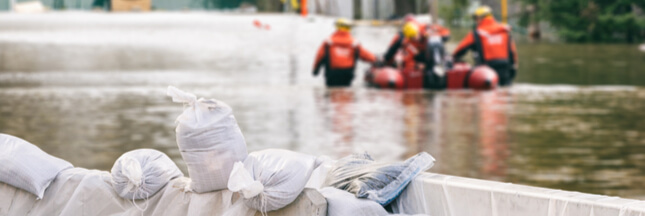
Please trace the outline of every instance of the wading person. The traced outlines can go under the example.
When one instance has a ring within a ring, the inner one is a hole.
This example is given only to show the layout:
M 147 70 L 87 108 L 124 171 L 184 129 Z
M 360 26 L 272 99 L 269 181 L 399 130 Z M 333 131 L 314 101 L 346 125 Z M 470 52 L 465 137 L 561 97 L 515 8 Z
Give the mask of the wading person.
M 314 63 L 313 74 L 315 77 L 319 74 L 321 66 L 325 68 L 324 76 L 328 87 L 346 87 L 350 86 L 353 79 L 357 60 L 360 59 L 367 62 L 373 63 L 377 62 L 375 56 L 370 52 L 362 48 L 362 46 L 352 37 L 350 31 L 353 24 L 348 20 L 340 18 L 335 23 L 335 25 L 337 30 L 324 42 L 319 49 Z
M 498 23 L 493 17 L 490 7 L 486 6 L 481 6 L 473 14 L 476 24 L 472 31 L 462 40 L 453 54 L 453 59 L 458 60 L 469 50 L 474 51 L 475 60 L 477 65 L 485 64 L 494 69 L 498 75 L 500 86 L 510 86 L 516 74 L 518 62 L 517 57 L 516 47 L 511 37 L 511 28 L 507 25 Z
M 426 69 L 424 75 L 424 88 L 431 89 L 441 89 L 445 88 L 444 64 L 445 62 L 445 43 L 450 39 L 450 30 L 437 23 L 433 23 L 428 25 L 426 32 L 428 40 L 427 50 L 425 56 L 425 61 Z
M 426 46 L 426 41 L 422 30 L 426 27 L 414 21 L 407 21 L 403 26 L 401 30 L 393 39 L 383 58 L 385 62 L 391 65 L 394 65 L 394 60 L 399 50 L 403 54 L 402 65 L 403 69 L 413 70 L 417 67 L 417 63 L 423 63 Z
M 406 21 L 401 30 L 393 39 L 383 58 L 387 64 L 400 68 L 405 81 L 404 82 L 405 88 L 414 89 L 418 89 L 423 88 L 426 84 L 425 78 L 429 76 L 424 75 L 428 68 L 426 54 L 427 50 L 427 36 L 426 25 L 421 24 L 412 19 L 406 17 Z M 395 61 L 398 52 L 401 56 L 400 62 Z

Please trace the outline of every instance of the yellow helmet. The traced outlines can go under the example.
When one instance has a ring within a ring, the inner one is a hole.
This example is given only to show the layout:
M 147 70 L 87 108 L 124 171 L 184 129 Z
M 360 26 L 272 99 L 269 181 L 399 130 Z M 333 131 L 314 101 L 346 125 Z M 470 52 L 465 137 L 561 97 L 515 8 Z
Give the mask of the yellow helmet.
M 340 18 L 336 20 L 335 25 L 338 30 L 340 30 L 349 31 L 353 25 L 353 23 L 349 20 L 344 18 Z
M 411 38 L 415 37 L 419 34 L 419 30 L 418 25 L 412 22 L 408 22 L 403 26 L 402 30 L 403 34 L 406 38 Z
M 485 5 L 477 8 L 473 13 L 473 18 L 480 18 L 492 15 L 492 10 L 489 6 L 485 6 Z

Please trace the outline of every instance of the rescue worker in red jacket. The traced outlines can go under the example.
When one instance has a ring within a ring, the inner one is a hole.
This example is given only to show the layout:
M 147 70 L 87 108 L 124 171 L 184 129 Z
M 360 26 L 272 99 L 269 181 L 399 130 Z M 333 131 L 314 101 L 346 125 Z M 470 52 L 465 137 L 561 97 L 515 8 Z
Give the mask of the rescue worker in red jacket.
M 511 37 L 511 28 L 507 25 L 498 23 L 493 17 L 490 7 L 486 6 L 481 6 L 474 12 L 473 17 L 478 25 L 462 40 L 453 54 L 453 59 L 458 60 L 469 50 L 473 50 L 475 58 L 476 64 L 480 65 L 484 64 L 489 66 L 495 70 L 499 77 L 499 82 L 500 86 L 509 86 L 514 78 L 516 73 L 518 63 L 516 47 Z
M 410 21 L 405 23 L 401 30 L 393 39 L 383 58 L 386 63 L 393 65 L 397 52 L 401 49 L 403 56 L 402 66 L 404 70 L 412 70 L 419 69 L 420 65 L 423 64 L 425 58 L 426 42 L 425 36 L 421 31 L 426 27 L 414 21 Z
M 337 31 L 319 47 L 314 64 L 313 75 L 317 76 L 321 67 L 325 67 L 325 73 L 326 85 L 329 87 L 349 87 L 354 77 L 354 72 L 358 58 L 367 62 L 374 63 L 377 61 L 376 57 L 370 52 L 364 49 L 350 34 L 352 23 L 348 20 L 340 18 L 335 23 Z

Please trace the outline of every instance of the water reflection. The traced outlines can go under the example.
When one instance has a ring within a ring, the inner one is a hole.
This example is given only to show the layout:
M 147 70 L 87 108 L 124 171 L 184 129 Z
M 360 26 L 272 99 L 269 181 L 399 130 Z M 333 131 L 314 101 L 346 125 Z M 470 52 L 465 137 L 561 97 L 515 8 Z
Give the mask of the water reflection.
M 354 137 L 353 120 L 352 105 L 354 102 L 354 95 L 353 91 L 343 88 L 336 89 L 330 89 L 325 96 L 324 104 L 329 104 L 330 109 L 328 114 L 330 123 L 328 122 L 331 133 L 338 135 L 332 146 L 334 156 L 342 157 L 353 153 L 353 141 Z
M 296 86 L 283 88 L 265 87 L 246 87 L 226 91 L 232 87 L 193 87 L 188 89 L 200 95 L 222 99 L 235 108 L 235 114 L 245 135 L 250 151 L 268 148 L 285 148 L 312 154 L 340 158 L 351 153 L 367 151 L 380 161 L 392 161 L 406 158 L 420 151 L 427 151 L 438 159 L 433 172 L 595 193 L 636 197 L 645 196 L 645 172 L 645 124 L 639 119 L 645 119 L 645 90 L 632 88 L 613 88 L 544 87 L 520 85 L 513 88 L 489 92 L 460 91 L 442 92 L 401 92 L 355 88 L 345 89 L 303 88 Z M 165 95 L 163 87 L 77 87 L 71 88 L 40 87 L 36 88 L 4 88 L 0 93 L 0 131 L 22 137 L 38 145 L 46 151 L 82 167 L 109 170 L 116 159 L 124 152 L 139 148 L 156 148 L 167 154 L 186 172 L 175 142 L 174 120 L 182 110 L 181 106 L 170 101 Z
M 592 45 L 588 44 L 551 44 L 539 43 L 537 44 L 523 44 L 519 45 L 518 50 L 520 66 L 518 77 L 519 82 L 550 84 L 604 85 L 632 85 L 645 86 L 645 82 L 643 78 L 642 68 L 645 61 L 645 53 L 640 51 L 633 45 L 610 45 L 606 44 L 600 45 L 596 44 Z
M 424 143 L 430 147 L 426 150 L 436 154 L 438 162 L 436 168 L 442 172 L 462 176 L 475 177 L 496 180 L 502 180 L 506 179 L 507 160 L 509 153 L 508 112 L 511 108 L 507 103 L 512 100 L 508 91 L 484 92 L 459 91 L 440 93 L 432 98 L 431 104 L 433 109 L 432 120 L 426 122 L 433 125 L 431 130 L 433 133 L 431 141 Z

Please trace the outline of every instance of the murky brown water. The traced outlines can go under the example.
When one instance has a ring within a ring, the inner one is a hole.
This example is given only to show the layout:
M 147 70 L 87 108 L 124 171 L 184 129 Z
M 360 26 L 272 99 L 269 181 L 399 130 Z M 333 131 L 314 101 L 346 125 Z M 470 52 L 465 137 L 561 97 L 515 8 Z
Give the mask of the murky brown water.
M 587 57 L 578 57 L 570 50 L 578 50 L 580 45 L 528 45 L 520 47 L 523 64 L 519 83 L 511 88 L 488 92 L 455 91 L 447 92 L 412 91 L 402 92 L 362 88 L 360 79 L 349 89 L 325 89 L 320 78 L 312 78 L 309 69 L 316 46 L 331 29 L 320 20 L 313 22 L 288 21 L 293 17 L 263 17 L 274 23 L 273 32 L 255 32 L 242 38 L 252 39 L 252 47 L 235 51 L 231 48 L 245 43 L 219 31 L 214 40 L 223 37 L 230 40 L 222 49 L 230 53 L 209 58 L 196 52 L 217 53 L 219 44 L 209 44 L 203 49 L 192 43 L 156 39 L 174 49 L 188 49 L 180 59 L 159 71 L 125 64 L 125 69 L 105 69 L 121 61 L 112 59 L 95 70 L 87 70 L 96 53 L 73 54 L 87 63 L 67 66 L 58 62 L 53 70 L 46 70 L 47 60 L 30 60 L 32 65 L 9 64 L 0 71 L 0 132 L 19 136 L 36 144 L 49 153 L 67 160 L 80 167 L 108 170 L 122 153 L 139 148 L 155 148 L 168 154 L 186 172 L 175 142 L 173 121 L 182 111 L 182 105 L 172 103 L 164 92 L 168 85 L 174 85 L 203 97 L 218 98 L 232 106 L 251 151 L 267 148 L 284 148 L 317 155 L 327 155 L 338 158 L 354 152 L 369 151 L 377 160 L 392 161 L 408 157 L 419 151 L 427 151 L 437 158 L 437 164 L 431 172 L 594 193 L 640 198 L 645 197 L 645 150 L 645 88 L 624 86 L 607 86 L 621 83 L 639 85 L 645 55 L 626 46 L 585 46 Z M 36 36 L 40 28 L 20 29 L 6 31 L 0 34 L 0 46 L 36 55 L 40 46 L 49 46 L 67 54 L 81 51 L 65 47 L 67 34 L 90 34 L 67 29 L 56 33 L 55 39 Z M 358 28 L 355 33 L 371 49 L 382 50 L 392 34 L 392 28 Z M 127 41 L 98 51 L 109 56 L 129 49 L 146 50 L 159 46 L 153 41 L 140 49 Z M 184 33 L 174 28 L 167 30 L 146 30 L 142 33 L 121 29 L 137 41 L 141 34 L 151 34 L 157 37 L 175 37 Z M 585 74 L 585 67 L 614 73 L 613 78 L 588 78 L 584 81 L 563 77 L 575 72 L 577 77 L 597 77 Z M 298 27 L 297 33 L 306 39 L 276 40 L 289 37 L 284 26 Z M 249 25 L 253 17 L 240 16 L 229 20 L 230 25 Z M 161 50 L 141 61 L 154 62 Z M 605 56 L 606 50 L 630 54 Z M 611 61 L 627 65 L 621 69 L 611 65 Z M 585 86 L 553 85 L 548 83 L 571 83 Z M 198 24 L 202 26 L 220 25 L 214 21 Z M 196 41 L 209 36 L 197 35 L 189 38 Z M 191 65 L 192 60 L 203 63 L 197 66 Z M 255 31 L 240 26 L 242 32 Z M 169 54 L 183 51 L 166 50 Z M 28 42 L 17 40 L 26 36 Z

